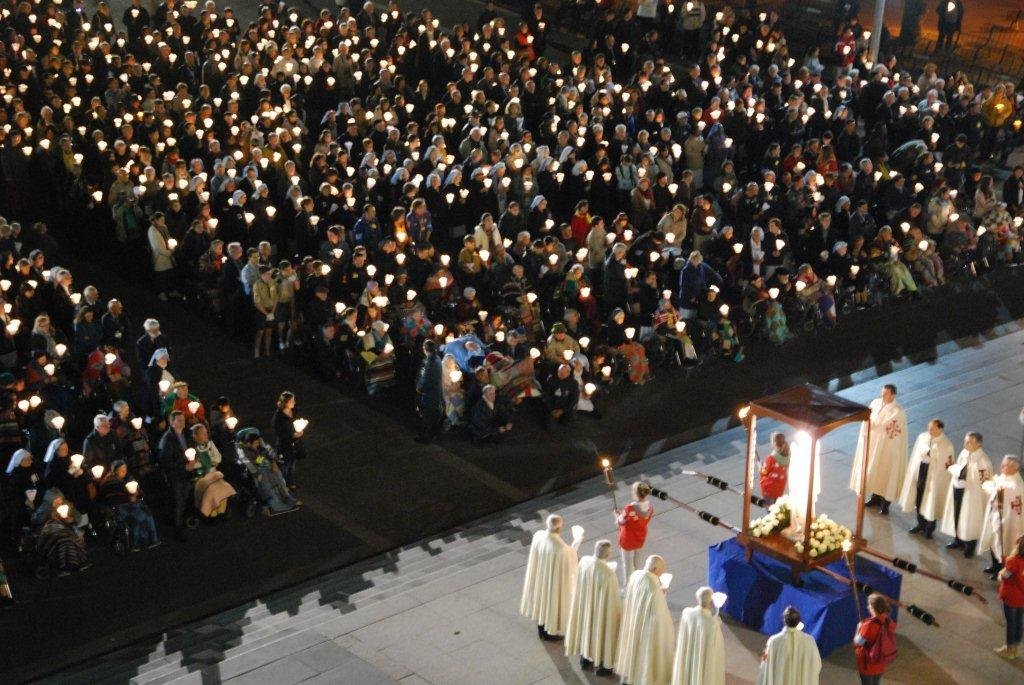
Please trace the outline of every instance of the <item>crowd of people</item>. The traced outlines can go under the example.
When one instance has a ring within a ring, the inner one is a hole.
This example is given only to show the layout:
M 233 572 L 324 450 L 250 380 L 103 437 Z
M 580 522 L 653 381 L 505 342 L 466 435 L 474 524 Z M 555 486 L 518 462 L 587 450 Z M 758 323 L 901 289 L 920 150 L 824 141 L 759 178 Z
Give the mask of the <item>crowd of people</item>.
M 842 313 L 941 286 L 947 279 L 1019 262 L 1024 166 L 998 187 L 984 163 L 1020 129 L 1020 96 L 1011 84 L 972 84 L 963 74 L 909 73 L 893 58 L 868 62 L 867 31 L 846 16 L 833 52 L 792 55 L 776 12 L 666 1 L 587 8 L 588 42 L 559 59 L 548 47 L 551 22 L 541 5 L 527 5 L 511 24 L 489 3 L 474 25 L 443 26 L 431 12 L 348 2 L 310 17 L 282 3 L 262 6 L 251 23 L 211 1 L 165 0 L 153 9 L 133 0 L 121 16 L 74 1 L 3 4 L 0 183 L 5 220 L 0 223 L 2 445 L 6 534 L 32 531 L 45 558 L 62 571 L 88 564 L 81 532 L 112 519 L 131 548 L 159 542 L 147 498 L 165 491 L 176 534 L 183 537 L 191 509 L 210 517 L 230 512 L 227 500 L 246 497 L 272 513 L 294 509 L 294 466 L 303 453 L 293 397 L 279 399 L 274 451 L 256 429 L 238 430 L 227 398 L 203 402 L 174 374 L 173 349 L 152 318 L 139 341 L 121 303 L 87 287 L 76 293 L 71 272 L 51 262 L 63 247 L 89 243 L 103 253 L 145 248 L 160 299 L 198 302 L 263 357 L 294 348 L 325 378 L 375 393 L 415 376 L 422 440 L 463 425 L 481 443 L 508 435 L 519 403 L 536 398 L 550 427 L 599 410 L 595 398 L 612 383 L 644 384 L 656 363 L 691 365 L 719 358 L 740 362 L 751 338 L 782 344 L 800 330 L 835 325 Z
M 916 297 L 951 278 L 1019 261 L 1024 167 L 998 186 L 983 164 L 1020 129 L 1020 97 L 1011 84 L 972 84 L 963 74 L 909 73 L 893 56 L 872 64 L 856 13 L 843 14 L 835 49 L 792 55 L 777 12 L 664 1 L 586 8 L 577 19 L 591 40 L 559 60 L 547 45 L 552 26 L 542 6 L 530 5 L 511 23 L 489 3 L 475 24 L 445 28 L 431 12 L 351 3 L 309 17 L 283 4 L 263 6 L 249 24 L 211 2 L 167 0 L 152 11 L 135 0 L 118 19 L 107 6 L 12 5 L 5 18 L 3 194 L 11 215 L 20 218 L 52 203 L 110 223 L 109 246 L 145 245 L 161 299 L 191 298 L 219 317 L 262 358 L 294 347 L 326 378 L 375 393 L 416 375 L 423 439 L 462 425 L 481 442 L 507 435 L 521 400 L 538 397 L 549 425 L 600 412 L 594 400 L 610 382 L 645 383 L 657 362 L 692 366 L 718 356 L 740 362 L 752 338 L 781 344 L 802 330 L 835 325 L 841 314 L 895 297 Z

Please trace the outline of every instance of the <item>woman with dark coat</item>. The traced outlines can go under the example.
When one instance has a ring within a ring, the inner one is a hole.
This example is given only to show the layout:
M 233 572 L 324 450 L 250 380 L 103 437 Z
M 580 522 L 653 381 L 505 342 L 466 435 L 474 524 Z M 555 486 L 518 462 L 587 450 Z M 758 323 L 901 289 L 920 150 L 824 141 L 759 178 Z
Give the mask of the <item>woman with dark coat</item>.
M 272 420 L 272 429 L 276 438 L 276 450 L 282 462 L 281 471 L 289 487 L 295 488 L 294 482 L 296 461 L 303 458 L 305 453 L 302 441 L 303 432 L 296 427 L 294 411 L 296 401 L 294 393 L 285 390 L 280 395 L 277 401 L 277 407 Z

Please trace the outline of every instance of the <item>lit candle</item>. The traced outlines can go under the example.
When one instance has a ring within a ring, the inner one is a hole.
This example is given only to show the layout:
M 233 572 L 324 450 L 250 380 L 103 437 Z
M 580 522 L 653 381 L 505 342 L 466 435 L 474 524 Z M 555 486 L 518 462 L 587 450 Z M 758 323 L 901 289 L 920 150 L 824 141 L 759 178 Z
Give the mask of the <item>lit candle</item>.
M 70 508 L 68 504 L 62 504 L 57 507 L 57 513 L 60 518 L 67 518 L 70 512 Z
M 725 304 L 723 304 L 719 309 L 720 314 L 724 317 L 727 317 L 729 313 L 729 306 Z
M 138 493 L 139 486 L 138 482 L 133 480 L 126 483 L 126 489 L 130 495 L 134 495 Z
M 169 390 L 171 383 L 167 379 L 159 381 L 158 386 L 161 393 L 165 393 Z
M 308 425 L 309 421 L 304 418 L 298 418 L 293 421 L 293 426 L 294 430 L 298 433 L 302 433 Z
M 96 465 L 91 468 L 91 473 L 94 479 L 99 479 L 103 474 L 105 468 L 101 465 Z
M 190 413 L 194 414 L 197 413 L 201 406 L 200 402 L 194 400 L 187 403 L 187 407 Z
M 30 409 L 30 405 L 28 400 L 24 399 L 17 402 L 17 406 L 22 412 L 26 412 Z
M 42 398 L 37 395 L 34 395 L 29 398 L 29 403 L 32 408 L 38 407 L 42 402 Z
M 75 454 L 71 456 L 70 460 L 74 468 L 77 469 L 81 467 L 84 461 L 84 456 L 80 454 Z
M 196 456 L 196 452 L 195 448 L 190 447 L 185 450 L 185 455 L 186 459 L 190 462 L 194 460 Z
M 530 355 L 534 360 L 538 359 L 541 355 L 541 353 L 539 349 L 535 347 L 534 347 L 530 349 Z
M 53 363 L 48 363 L 43 367 L 45 372 L 49 375 L 54 375 L 56 368 Z
M 631 327 L 627 327 L 624 332 L 625 332 L 626 338 L 632 340 L 635 334 L 635 328 Z
M 663 590 L 668 590 L 673 578 L 673 573 L 666 572 L 661 574 L 660 579 L 660 585 Z
M 117 359 L 117 355 L 111 352 L 109 352 L 104 355 L 104 362 L 106 365 L 110 365 L 114 364 Z
M 601 371 L 602 375 L 606 378 L 610 378 L 612 371 L 611 366 L 607 365 L 606 365 L 602 367 Z
M 62 428 L 65 422 L 65 420 L 63 416 L 58 415 L 51 419 L 51 425 L 59 432 Z
M 569 361 L 573 358 L 574 354 L 573 350 L 569 349 L 567 349 L 563 351 L 563 356 L 565 360 L 565 361 Z
M 135 430 L 140 430 L 143 425 L 143 419 L 140 417 L 135 417 L 131 419 L 131 424 Z
M 234 430 L 238 422 L 238 418 L 231 416 L 227 418 L 226 417 L 225 422 L 229 430 Z
M 461 381 L 463 375 L 460 370 L 456 369 L 449 372 L 449 379 L 452 384 L 457 383 Z
M 591 342 L 589 337 L 585 336 L 584 336 L 579 339 L 579 343 L 581 347 L 581 348 L 585 349 L 589 346 L 590 342 Z

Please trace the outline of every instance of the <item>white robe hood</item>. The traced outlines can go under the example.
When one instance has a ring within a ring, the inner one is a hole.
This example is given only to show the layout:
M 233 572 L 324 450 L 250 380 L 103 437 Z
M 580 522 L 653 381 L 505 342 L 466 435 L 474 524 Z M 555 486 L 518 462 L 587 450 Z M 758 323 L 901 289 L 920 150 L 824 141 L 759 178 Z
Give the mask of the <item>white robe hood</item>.
M 896 500 L 899 496 L 908 459 L 907 455 L 908 449 L 907 425 L 905 412 L 897 402 L 884 403 L 880 397 L 871 401 L 870 436 L 868 447 L 868 463 L 865 495 L 876 494 L 891 502 Z M 850 482 L 850 489 L 856 492 L 859 486 L 864 452 L 865 427 L 862 426 L 854 458 Z
M 585 556 L 579 562 L 569 615 L 565 641 L 566 655 L 571 656 L 580 655 L 596 664 L 609 668 L 614 668 L 621 618 L 621 603 L 617 574 L 605 561 L 594 556 Z
M 697 606 L 684 609 L 680 621 L 672 677 L 672 685 L 725 685 L 725 650 L 721 619 L 711 610 Z
M 769 638 L 766 647 L 766 658 L 761 665 L 757 685 L 818 685 L 821 666 L 821 659 L 815 640 L 799 628 L 784 627 L 782 631 Z
M 552 635 L 564 635 L 566 630 L 577 558 L 575 550 L 563 541 L 560 535 L 545 530 L 535 532 L 532 540 L 521 600 L 520 612 L 534 621 Z
M 952 461 L 955 454 L 955 447 L 945 434 L 933 438 L 927 430 L 918 436 L 911 453 L 898 503 L 904 512 L 912 512 L 915 508 L 918 479 L 922 458 L 928 457 L 929 466 L 919 513 L 927 520 L 936 521 L 942 516 L 950 480 L 950 475 L 946 466 L 947 462 Z
M 629 685 L 668 685 L 671 679 L 673 656 L 673 626 L 670 612 L 658 577 L 643 569 L 633 571 L 629 578 L 623 609 L 623 617 L 616 662 L 615 672 Z

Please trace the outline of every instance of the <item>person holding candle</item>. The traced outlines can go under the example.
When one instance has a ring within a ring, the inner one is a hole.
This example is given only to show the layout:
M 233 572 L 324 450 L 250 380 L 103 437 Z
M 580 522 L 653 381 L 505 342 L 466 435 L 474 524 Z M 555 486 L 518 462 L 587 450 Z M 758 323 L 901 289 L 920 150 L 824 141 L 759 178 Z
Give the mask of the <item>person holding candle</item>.
M 82 452 L 85 457 L 85 464 L 89 467 L 100 465 L 107 467 L 118 458 L 119 454 L 116 436 L 112 433 L 110 419 L 108 415 L 101 413 L 93 416 L 93 429 L 86 437 L 83 442 Z
M 290 491 L 280 471 L 279 460 L 275 452 L 264 442 L 258 428 L 248 427 L 239 430 L 237 434 L 237 445 L 240 449 L 239 458 L 242 467 L 255 482 L 258 498 L 266 516 L 291 511 L 303 504 Z
M 48 495 L 51 490 L 57 492 L 74 504 L 79 511 L 86 512 L 90 509 L 92 504 L 87 487 L 89 481 L 83 455 L 71 455 L 67 442 L 62 438 L 56 438 L 49 444 L 44 459 L 45 467 L 43 481 L 44 489 Z
M 147 233 L 148 242 L 152 256 L 152 265 L 159 299 L 166 302 L 169 297 L 180 297 L 176 290 L 175 277 L 175 265 L 170 233 L 165 221 L 164 212 L 155 212 L 150 219 L 150 226 Z
M 362 349 L 360 355 L 365 365 L 364 377 L 367 393 L 372 395 L 382 388 L 391 387 L 395 381 L 395 347 L 388 333 L 389 325 L 381 320 L 376 320 L 371 324 L 369 332 L 362 337 Z
M 97 499 L 113 509 L 118 522 L 127 526 L 130 534 L 130 542 L 134 552 L 144 548 L 151 549 L 160 545 L 155 522 L 151 512 L 143 500 L 143 496 L 138 483 L 130 478 L 127 464 L 121 460 L 116 460 L 111 463 L 108 473 L 103 477 L 98 486 Z
M 545 426 L 550 429 L 556 422 L 569 422 L 574 417 L 575 409 L 579 396 L 579 386 L 573 375 L 570 363 L 562 362 L 556 368 L 555 372 L 548 377 L 544 386 L 544 398 L 547 412 L 545 420 Z
M 1024 533 L 1024 480 L 1020 472 L 1020 457 L 1013 455 L 1005 455 L 1001 463 L 1000 472 L 994 478 L 982 483 L 982 488 L 989 497 L 978 543 L 978 552 L 989 551 L 992 563 L 982 571 L 994 578 L 1002 568 L 1004 557 L 1012 551 L 1018 538 Z
M 627 584 L 632 573 L 640 567 L 643 559 L 643 548 L 646 541 L 648 526 L 654 515 L 653 507 L 648 498 L 651 492 L 651 487 L 648 483 L 641 481 L 633 482 L 631 490 L 633 497 L 633 501 L 623 507 L 622 512 L 616 512 L 616 521 L 619 532 L 618 538 L 623 564 L 623 576 Z
M 622 611 L 623 618 L 620 632 L 614 672 L 622 677 L 623 682 L 632 685 L 651 685 L 668 683 L 672 677 L 674 644 L 673 635 L 673 624 L 666 598 L 666 594 L 671 575 L 666 573 L 666 564 L 663 558 L 657 555 L 652 555 L 647 558 L 643 568 L 633 571 L 628 578 Z
M 198 464 L 194 472 L 196 478 L 194 486 L 194 505 L 204 517 L 213 518 L 225 513 L 231 498 L 237 494 L 233 486 L 224 479 L 224 475 L 219 469 L 222 459 L 221 453 L 210 437 L 209 431 L 205 425 L 197 424 L 191 427 L 191 436 L 195 451 L 195 458 Z
M 79 527 L 74 507 L 60 495 L 53 499 L 47 516 L 42 526 L 36 545 L 39 556 L 54 570 L 63 575 L 83 570 L 89 567 L 84 535 Z
M 971 431 L 965 436 L 964 447 L 953 464 L 948 469 L 951 475 L 941 525 L 941 532 L 955 538 L 946 545 L 947 549 L 960 549 L 968 559 L 975 554 L 975 543 L 980 537 L 988 499 L 982 486 L 984 482 L 992 478 L 993 472 L 991 461 L 982 448 L 983 438 L 980 433 Z
M 565 638 L 565 653 L 570 657 L 579 655 L 581 668 L 585 670 L 596 667 L 596 676 L 611 676 L 614 668 L 621 617 L 620 590 L 615 569 L 615 562 L 610 561 L 613 551 L 612 543 L 608 540 L 600 540 L 595 543 L 593 555 L 583 557 L 579 560 L 570 605 Z
M 889 617 L 889 603 L 883 595 L 874 592 L 866 598 L 869 616 L 859 622 L 854 639 L 857 668 L 860 677 L 861 685 L 878 685 L 884 672 L 895 658 L 896 654 L 895 632 L 897 623 Z
M 646 351 L 636 340 L 636 328 L 627 325 L 626 315 L 623 309 L 617 308 L 612 311 L 605 328 L 605 340 L 609 347 L 616 349 L 625 361 L 628 369 L 628 377 L 631 382 L 638 385 L 644 385 L 650 378 L 650 374 Z
M 172 410 L 168 420 L 169 426 L 161 438 L 158 447 L 158 461 L 166 476 L 170 487 L 174 511 L 173 520 L 176 536 L 180 542 L 185 542 L 185 514 L 193 489 L 194 471 L 200 466 L 193 456 L 190 460 L 185 452 L 190 448 L 187 443 L 185 414 L 178 410 Z
M 547 517 L 544 529 L 535 532 L 531 541 L 527 567 L 520 602 L 520 614 L 533 620 L 537 626 L 541 640 L 556 641 L 565 635 L 569 620 L 573 586 L 578 562 L 577 551 L 583 537 L 583 529 L 578 526 L 573 526 L 573 540 L 571 545 L 562 540 L 563 518 L 555 513 Z
M 443 365 L 437 353 L 437 343 L 430 339 L 424 339 L 422 346 L 423 359 L 418 370 L 416 382 L 416 405 L 420 428 L 420 433 L 416 438 L 418 442 L 427 443 L 431 442 L 441 430 L 444 418 Z
M 161 424 L 163 420 L 163 402 L 175 380 L 173 373 L 169 370 L 170 362 L 170 356 L 166 347 L 160 347 L 153 351 L 148 358 L 148 363 L 145 371 L 143 388 L 140 394 L 140 411 L 148 424 Z
M 938 419 L 932 419 L 928 425 L 928 429 L 918 436 L 911 454 L 899 500 L 904 513 L 916 508 L 917 524 L 908 531 L 912 534 L 923 533 L 927 539 L 931 539 L 944 508 L 949 485 L 950 473 L 946 470 L 953 464 L 954 456 L 953 445 L 944 432 L 944 422 Z
M 261 355 L 261 350 L 264 357 L 270 357 L 274 331 L 277 325 L 276 317 L 279 294 L 278 286 L 273 279 L 273 271 L 271 267 L 266 265 L 260 265 L 258 269 L 258 278 L 252 286 L 252 300 L 255 311 L 255 322 L 254 357 L 258 359 Z
M 818 685 L 821 666 L 821 659 L 816 642 L 812 636 L 804 632 L 800 613 L 795 607 L 787 606 L 783 613 L 783 629 L 769 638 L 763 655 L 757 685 Z
M 297 418 L 294 413 L 296 401 L 295 394 L 289 391 L 284 391 L 279 396 L 274 414 L 272 418 L 272 429 L 276 439 L 276 451 L 281 460 L 281 471 L 287 483 L 291 489 L 295 489 L 295 474 L 296 462 L 305 457 L 305 447 L 302 441 L 306 420 Z
M 16 539 L 22 528 L 28 524 L 32 512 L 35 508 L 42 484 L 39 475 L 33 465 L 33 456 L 27 449 L 18 449 L 13 454 L 7 466 L 2 487 L 4 509 L 7 515 L 7 522 L 12 539 Z
M 696 592 L 697 605 L 683 609 L 678 631 L 672 675 L 672 685 L 725 685 L 725 650 L 721 619 L 718 614 L 720 609 L 716 604 L 716 596 L 711 587 L 700 587 Z M 725 595 L 719 595 L 723 600 Z
M 173 411 L 181 412 L 189 426 L 199 423 L 206 423 L 206 415 L 205 410 L 197 396 L 189 392 L 189 386 L 187 382 L 182 380 L 176 380 L 171 387 L 172 391 L 163 399 L 163 415 L 167 418 Z
M 151 365 L 154 359 L 154 355 L 159 349 L 169 350 L 170 346 L 170 341 L 162 332 L 159 321 L 153 318 L 145 319 L 143 324 L 144 332 L 142 336 L 136 340 L 135 346 L 138 362 L 142 363 L 148 360 Z
M 1000 656 L 1011 659 L 1018 658 L 1021 643 L 1024 638 L 1024 534 L 1016 539 L 1006 555 L 1003 567 L 997 575 L 999 582 L 998 594 L 1003 606 L 1004 615 L 1006 620 L 1006 643 L 993 651 Z

